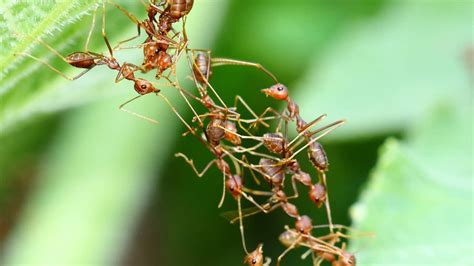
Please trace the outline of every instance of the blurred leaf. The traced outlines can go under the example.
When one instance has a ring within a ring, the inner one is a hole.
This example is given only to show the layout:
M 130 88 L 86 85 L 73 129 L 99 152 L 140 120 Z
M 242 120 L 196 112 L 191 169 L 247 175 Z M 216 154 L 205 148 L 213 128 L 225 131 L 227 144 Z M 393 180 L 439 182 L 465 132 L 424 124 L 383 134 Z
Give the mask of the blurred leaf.
M 105 99 L 79 109 L 66 117 L 66 123 L 55 138 L 50 155 L 44 163 L 43 170 L 15 229 L 6 244 L 0 264 L 13 265 L 25 264 L 44 265 L 61 265 L 84 264 L 100 265 L 115 264 L 119 261 L 148 197 L 153 190 L 158 178 L 152 173 L 163 166 L 174 138 L 180 136 L 177 120 L 164 102 L 155 96 L 144 97 L 132 105 L 132 109 L 139 109 L 140 113 L 151 116 L 159 112 L 159 126 L 154 125 L 119 111 L 115 106 L 136 94 L 131 89 L 130 83 L 117 86 L 128 93 Z M 202 47 L 212 40 L 213 34 L 222 16 L 208 16 L 204 15 L 218 12 L 224 16 L 226 1 L 208 3 L 196 3 L 187 22 L 187 29 L 194 48 Z M 51 90 L 66 92 L 72 86 L 85 88 L 95 85 L 91 89 L 117 90 L 113 80 L 113 74 L 104 69 L 91 72 L 75 82 L 56 82 Z M 110 24 L 111 32 L 118 32 L 132 36 L 136 28 L 132 23 L 122 24 Z M 166 88 L 162 91 L 178 106 L 176 90 Z M 50 104 L 55 102 L 54 94 L 45 93 L 42 100 L 32 100 Z M 76 101 L 70 94 L 62 95 L 68 101 Z M 43 67 L 38 75 L 50 71 Z M 133 6 L 143 9 L 141 3 L 137 2 Z
M 468 77 L 464 68 L 462 56 L 465 50 L 472 41 L 472 1 L 436 1 L 394 1 L 375 17 L 352 26 L 328 52 L 326 57 L 312 66 L 307 75 L 295 88 L 295 100 L 301 105 L 303 117 L 309 117 L 316 113 L 328 113 L 332 119 L 346 118 L 348 122 L 345 127 L 329 137 L 342 138 L 361 138 L 401 130 L 412 124 L 427 107 L 440 100 L 458 99 L 470 90 Z
M 472 265 L 474 261 L 472 250 L 473 243 L 472 208 L 473 179 L 472 166 L 472 111 L 448 105 L 443 105 L 421 122 L 410 135 L 408 141 L 402 142 L 392 139 L 388 140 L 380 151 L 380 158 L 366 189 L 351 211 L 355 227 L 360 230 L 376 233 L 374 239 L 355 239 L 351 242 L 359 260 L 364 265 L 379 265 L 383 264 L 404 265 L 438 264 L 445 265 Z

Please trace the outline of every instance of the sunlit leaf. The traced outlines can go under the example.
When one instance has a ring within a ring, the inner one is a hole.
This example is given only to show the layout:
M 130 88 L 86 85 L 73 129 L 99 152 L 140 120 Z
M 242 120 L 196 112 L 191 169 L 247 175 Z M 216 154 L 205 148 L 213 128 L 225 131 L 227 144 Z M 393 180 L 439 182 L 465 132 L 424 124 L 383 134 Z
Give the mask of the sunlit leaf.
M 448 105 L 440 107 L 427 118 L 412 132 L 407 141 L 388 140 L 380 151 L 380 158 L 367 187 L 351 212 L 355 227 L 360 230 L 374 232 L 376 236 L 372 239 L 358 238 L 351 242 L 361 264 L 366 265 L 379 265 L 383 264 L 408 265 L 434 264 L 439 265 L 472 265 L 474 261 L 472 250 L 473 239 L 472 212 L 473 175 L 472 168 L 472 110 L 464 110 Z

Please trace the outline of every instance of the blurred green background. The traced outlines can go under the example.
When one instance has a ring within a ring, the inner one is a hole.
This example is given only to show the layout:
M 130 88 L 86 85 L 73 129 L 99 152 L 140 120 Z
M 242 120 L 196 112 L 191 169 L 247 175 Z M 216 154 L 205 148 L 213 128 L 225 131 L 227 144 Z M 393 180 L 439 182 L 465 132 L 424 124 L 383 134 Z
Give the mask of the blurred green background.
M 330 160 L 328 183 L 334 222 L 342 224 L 351 224 L 362 231 L 375 233 L 375 238 L 353 238 L 350 247 L 361 265 L 413 265 L 426 264 L 473 265 L 472 87 L 474 58 L 473 5 L 472 1 L 377 1 L 371 0 L 303 1 L 197 0 L 187 23 L 191 48 L 212 49 L 213 55 L 261 63 L 289 87 L 292 98 L 298 103 L 306 120 L 326 112 L 328 121 L 346 118 L 348 123 L 322 141 Z M 157 119 L 161 124 L 153 125 L 118 110 L 117 106 L 135 95 L 130 82 L 113 83 L 114 74 L 101 66 L 74 82 L 66 81 L 42 65 L 14 54 L 27 51 L 47 60 L 72 77 L 76 72 L 34 41 L 40 37 L 65 54 L 82 49 L 91 18 L 90 14 L 95 1 L 3 1 L 0 5 L 0 265 L 242 265 L 243 255 L 238 228 L 220 216 L 223 211 L 236 209 L 236 203 L 228 196 L 222 209 L 217 209 L 222 187 L 221 174 L 214 168 L 200 180 L 185 163 L 172 155 L 184 151 L 201 169 L 212 158 L 194 138 L 180 136 L 185 130 L 160 97 L 148 96 L 133 103 L 129 108 Z M 259 113 L 267 106 L 285 107 L 258 92 L 272 81 L 252 68 L 224 67 L 213 70 L 212 82 L 229 105 L 238 93 Z M 276 258 L 284 249 L 276 238 L 292 220 L 279 210 L 269 215 L 258 215 L 245 220 L 247 243 L 251 249 L 263 241 L 266 255 Z M 112 44 L 134 35 L 136 29 L 122 13 L 108 6 L 106 30 Z M 296 202 L 300 212 L 310 215 L 317 224 L 325 223 L 324 211 L 315 209 L 301 187 L 302 195 Z M 192 115 L 174 90 L 165 87 L 163 91 L 188 120 Z M 146 17 L 140 1 L 117 1 L 140 18 Z M 119 60 L 140 64 L 141 51 L 117 51 Z M 298 258 L 304 250 L 298 250 L 285 257 L 284 265 L 312 265 Z M 106 52 L 97 25 L 91 45 L 91 50 Z

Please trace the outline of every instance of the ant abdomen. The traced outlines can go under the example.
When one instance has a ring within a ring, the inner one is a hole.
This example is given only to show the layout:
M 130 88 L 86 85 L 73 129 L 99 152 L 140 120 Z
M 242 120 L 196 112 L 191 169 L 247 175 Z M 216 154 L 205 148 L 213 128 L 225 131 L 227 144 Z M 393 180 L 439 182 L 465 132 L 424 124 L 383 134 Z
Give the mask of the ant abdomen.
M 287 149 L 287 142 L 286 140 L 281 133 L 267 133 L 263 135 L 263 142 L 265 146 L 269 151 L 273 153 L 280 154 L 284 153 Z
M 183 16 L 189 13 L 193 6 L 194 0 L 171 0 L 170 2 L 169 0 L 170 10 L 170 15 L 173 19 L 177 20 L 181 18 Z
M 271 159 L 265 158 L 261 158 L 258 165 L 262 165 L 262 171 L 266 174 L 264 177 L 268 182 L 274 185 L 279 186 L 280 186 L 284 179 L 285 175 L 284 169 L 280 166 L 276 166 L 277 162 L 277 161 Z
M 87 53 L 81 52 L 74 52 L 66 57 L 66 61 L 71 65 L 78 68 L 84 68 L 88 69 L 92 68 L 97 65 L 96 64 L 95 60 L 97 57 Z
M 205 83 L 209 78 L 212 72 L 210 70 L 210 59 L 206 53 L 202 52 L 198 52 L 194 61 L 193 69 L 194 75 L 199 82 L 201 83 Z
M 328 164 L 328 159 L 323 147 L 319 142 L 314 142 L 309 146 L 308 153 L 309 159 L 310 159 L 312 163 L 319 171 L 325 172 L 328 170 L 329 162 Z

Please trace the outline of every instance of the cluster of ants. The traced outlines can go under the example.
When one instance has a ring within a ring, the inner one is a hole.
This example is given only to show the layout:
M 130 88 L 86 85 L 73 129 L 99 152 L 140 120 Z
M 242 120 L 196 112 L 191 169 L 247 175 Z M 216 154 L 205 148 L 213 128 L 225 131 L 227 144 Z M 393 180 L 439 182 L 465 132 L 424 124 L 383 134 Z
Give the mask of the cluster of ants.
M 319 265 L 324 261 L 337 265 L 356 265 L 355 256 L 346 250 L 346 242 L 350 228 L 333 224 L 327 191 L 326 174 L 328 170 L 328 159 L 322 145 L 318 141 L 324 136 L 343 124 L 343 119 L 311 131 L 311 129 L 326 116 L 324 114 L 307 123 L 301 116 L 298 105 L 290 98 L 288 88 L 280 83 L 274 75 L 260 64 L 232 59 L 212 57 L 210 50 L 190 49 L 185 27 L 186 19 L 194 4 L 194 0 L 167 0 L 142 2 L 146 10 L 147 18 L 141 21 L 121 6 L 109 0 L 108 3 L 119 9 L 137 26 L 138 35 L 120 42 L 113 49 L 105 34 L 105 17 L 106 1 L 102 1 L 102 33 L 109 55 L 105 55 L 88 51 L 88 45 L 95 25 L 97 6 L 94 10 L 91 28 L 87 37 L 84 51 L 73 53 L 65 57 L 43 41 L 38 41 L 70 65 L 85 70 L 72 79 L 47 62 L 27 53 L 22 54 L 42 63 L 69 80 L 75 80 L 96 66 L 104 65 L 117 72 L 115 83 L 125 79 L 133 82 L 135 90 L 139 95 L 120 105 L 120 109 L 153 123 L 158 121 L 123 108 L 125 105 L 142 96 L 153 93 L 163 98 L 187 129 L 183 135 L 193 134 L 214 157 L 201 172 L 197 170 L 192 160 L 182 153 L 177 153 L 176 157 L 183 158 L 201 178 L 214 164 L 223 175 L 223 191 L 219 206 L 223 204 L 226 189 L 236 201 L 238 209 L 230 219 L 232 224 L 238 221 L 245 256 L 244 263 L 257 266 L 270 265 L 272 259 L 263 257 L 263 244 L 258 244 L 254 251 L 247 251 L 244 231 L 243 218 L 260 213 L 269 213 L 279 208 L 294 220 L 294 227 L 285 226 L 285 230 L 278 239 L 286 248 L 277 259 L 277 266 L 289 251 L 300 247 L 307 249 L 302 258 L 312 255 L 313 265 Z M 253 67 L 261 71 L 273 80 L 275 84 L 261 90 L 265 95 L 286 103 L 286 108 L 282 113 L 269 106 L 260 116 L 255 113 L 242 97 L 236 95 L 234 107 L 228 107 L 209 81 L 212 74 L 212 68 L 226 65 L 232 65 Z M 159 84 L 136 76 L 137 72 L 146 73 L 156 69 L 155 79 L 165 79 L 167 86 L 175 88 L 195 115 L 191 122 L 186 121 L 166 97 L 160 91 Z M 326 210 L 328 221 L 327 225 L 313 225 L 310 217 L 300 214 L 296 206 L 289 201 L 299 197 L 297 182 L 308 188 L 309 197 L 317 208 L 324 206 Z M 184 53 L 197 91 L 196 94 L 182 86 L 177 78 L 176 65 Z M 121 63 L 114 57 L 113 51 L 129 48 L 142 49 L 144 62 L 140 65 L 125 62 Z M 270 185 L 268 191 L 253 190 L 243 185 L 243 172 L 246 168 L 251 173 L 257 184 L 262 180 Z M 302 170 L 296 156 L 305 150 L 318 175 L 315 183 L 310 174 Z M 147 38 L 138 45 L 123 48 L 124 44 L 140 37 L 143 30 Z M 252 118 L 243 118 L 236 108 L 239 102 L 251 114 Z M 296 137 L 290 140 L 288 136 L 289 127 L 293 122 L 298 133 Z M 198 113 L 190 101 L 196 101 L 204 107 L 206 113 Z M 258 135 L 252 133 L 259 124 L 268 130 L 266 134 Z M 330 233 L 320 236 L 312 233 L 319 228 L 328 228 Z M 291 183 L 292 195 L 287 195 L 284 189 L 286 180 Z M 246 200 L 256 207 L 242 209 L 241 200 Z M 259 203 L 254 197 L 264 197 L 263 203 Z M 275 124 L 275 130 L 270 130 L 271 122 Z M 234 166 L 232 171 L 229 161 Z

